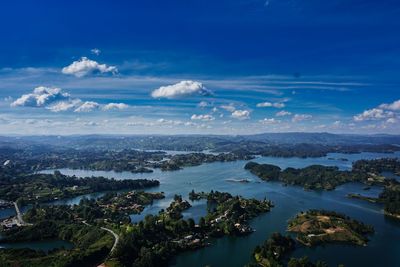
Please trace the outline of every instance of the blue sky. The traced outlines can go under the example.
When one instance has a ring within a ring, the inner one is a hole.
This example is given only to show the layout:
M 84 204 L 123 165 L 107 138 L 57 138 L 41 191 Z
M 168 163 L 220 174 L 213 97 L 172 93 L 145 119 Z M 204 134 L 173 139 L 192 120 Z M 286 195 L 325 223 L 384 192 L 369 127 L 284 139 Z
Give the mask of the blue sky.
M 187 133 L 240 134 L 298 131 L 348 133 L 378 133 L 399 134 L 400 98 L 400 3 L 391 0 L 377 1 L 345 0 L 321 1 L 280 0 L 194 1 L 14 1 L 2 4 L 0 11 L 0 52 L 0 134 L 140 134 L 144 133 L 165 134 Z

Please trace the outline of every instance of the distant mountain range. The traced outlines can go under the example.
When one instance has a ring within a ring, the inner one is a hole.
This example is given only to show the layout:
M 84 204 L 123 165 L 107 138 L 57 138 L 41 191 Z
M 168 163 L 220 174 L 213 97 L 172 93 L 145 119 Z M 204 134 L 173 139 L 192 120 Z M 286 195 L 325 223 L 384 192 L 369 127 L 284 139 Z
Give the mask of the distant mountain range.
M 0 137 L 0 146 L 7 146 L 15 148 L 22 148 L 28 146 L 37 146 L 38 148 L 44 146 L 50 146 L 80 149 L 88 148 L 109 149 L 139 149 L 172 150 L 200 151 L 209 149 L 211 150 L 226 146 L 233 146 L 245 143 L 252 146 L 263 145 L 286 145 L 307 144 L 331 146 L 339 145 L 343 146 L 360 145 L 395 145 L 400 146 L 400 135 L 358 135 L 342 134 L 320 133 L 311 133 L 294 132 L 290 133 L 268 133 L 252 135 L 233 136 L 229 135 L 82 135 L 60 136 L 4 136 Z

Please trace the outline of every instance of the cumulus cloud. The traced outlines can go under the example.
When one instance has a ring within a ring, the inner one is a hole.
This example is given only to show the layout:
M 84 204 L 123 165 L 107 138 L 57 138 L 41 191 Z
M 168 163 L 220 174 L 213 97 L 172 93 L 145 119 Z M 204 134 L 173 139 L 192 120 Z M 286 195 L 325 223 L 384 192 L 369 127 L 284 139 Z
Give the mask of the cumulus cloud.
M 282 110 L 282 111 L 277 112 L 276 115 L 277 116 L 279 117 L 288 116 L 292 114 L 291 112 Z
M 196 120 L 207 121 L 211 121 L 216 119 L 211 115 L 207 114 L 203 115 L 197 115 L 193 114 L 191 117 L 191 120 Z
M 249 119 L 250 117 L 250 111 L 246 110 L 236 110 L 232 112 L 231 117 L 237 119 L 242 120 Z
M 178 83 L 171 85 L 166 86 L 162 86 L 151 93 L 152 98 L 177 98 L 196 94 L 205 95 L 210 95 L 211 93 L 202 83 L 195 81 L 188 80 L 186 81 L 182 81 Z
M 90 112 L 99 108 L 101 106 L 96 102 L 90 101 L 86 101 L 80 105 L 73 111 L 78 113 L 83 112 Z
M 354 116 L 353 115 L 353 120 L 357 122 L 367 121 L 386 120 L 389 124 L 390 122 L 395 120 L 398 115 L 398 111 L 400 111 L 400 100 L 398 100 L 388 104 L 386 103 L 381 104 L 377 107 L 363 111 L 363 112 Z
M 115 66 L 109 66 L 105 64 L 100 64 L 97 62 L 93 60 L 91 60 L 86 57 L 83 57 L 79 60 L 75 61 L 71 64 L 70 65 L 63 68 L 62 71 L 63 74 L 73 75 L 77 77 L 81 77 L 94 73 L 110 73 L 115 74 L 119 71 L 118 70 Z
M 354 121 L 361 122 L 359 121 L 373 120 L 377 120 L 390 118 L 395 117 L 395 113 L 391 111 L 386 111 L 382 109 L 378 108 L 372 108 L 374 109 L 367 110 L 353 117 Z
M 312 118 L 312 115 L 306 114 L 295 114 L 292 119 L 292 122 L 298 122 L 308 120 Z
M 263 120 L 259 120 L 260 123 L 268 125 L 280 123 L 282 121 L 278 120 L 274 119 L 276 118 L 264 118 Z
M 255 106 L 260 107 L 269 107 L 280 108 L 284 108 L 285 106 L 285 104 L 283 103 L 278 102 L 274 103 L 270 102 L 261 102 L 263 103 L 259 103 Z
M 70 94 L 62 92 L 60 88 L 40 86 L 34 89 L 32 93 L 22 95 L 22 96 L 11 103 L 12 107 L 24 106 L 29 107 L 43 107 L 52 103 L 68 99 L 70 98 Z
M 185 125 L 185 123 L 183 121 L 179 120 L 170 120 L 162 118 L 159 119 L 155 122 L 159 125 L 176 126 Z
M 120 110 L 125 109 L 129 107 L 127 104 L 121 103 L 111 103 L 104 105 L 102 109 L 106 111 L 111 110 Z
M 392 103 L 388 104 L 381 104 L 379 107 L 379 108 L 387 110 L 398 111 L 400 111 L 400 100 L 397 100 Z
M 99 103 L 91 101 L 83 101 L 78 98 L 72 98 L 70 94 L 63 91 L 59 88 L 41 86 L 35 88 L 32 93 L 26 94 L 23 95 L 10 104 L 11 107 L 27 107 L 44 108 L 53 112 L 62 112 L 72 110 L 75 112 L 90 112 L 101 108 L 101 109 L 105 111 L 112 110 L 119 110 L 124 109 L 128 107 L 128 105 L 121 103 L 109 103 L 104 105 L 100 105 Z
M 46 108 L 53 112 L 59 112 L 71 110 L 71 109 L 79 107 L 79 105 L 83 102 L 79 99 L 70 99 L 72 100 L 62 101 L 58 102 L 47 107 Z

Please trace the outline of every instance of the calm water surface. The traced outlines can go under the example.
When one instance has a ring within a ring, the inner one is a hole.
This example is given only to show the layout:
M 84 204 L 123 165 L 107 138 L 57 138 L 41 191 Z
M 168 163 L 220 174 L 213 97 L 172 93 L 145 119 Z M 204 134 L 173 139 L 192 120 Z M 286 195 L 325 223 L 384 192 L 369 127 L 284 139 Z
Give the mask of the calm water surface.
M 325 192 L 304 191 L 301 187 L 291 186 L 286 187 L 277 182 L 263 182 L 243 168 L 247 161 L 238 161 L 222 163 L 211 163 L 172 172 L 162 172 L 157 170 L 149 174 L 132 174 L 128 172 L 121 173 L 63 169 L 59 170 L 64 174 L 84 177 L 93 175 L 97 176 L 114 177 L 118 179 L 136 179 L 140 178 L 157 179 L 161 182 L 160 186 L 147 191 L 165 191 L 166 199 L 155 201 L 153 205 L 146 208 L 142 215 L 131 215 L 133 221 L 141 220 L 147 214 L 155 214 L 161 209 L 167 207 L 175 194 L 180 194 L 187 199 L 190 190 L 201 191 L 219 190 L 248 197 L 262 198 L 266 197 L 275 203 L 275 207 L 269 212 L 258 217 L 251 221 L 252 226 L 257 232 L 245 237 L 227 237 L 219 239 L 213 241 L 211 246 L 202 249 L 181 254 L 174 259 L 172 265 L 177 267 L 198 266 L 242 266 L 251 260 L 251 254 L 255 246 L 262 243 L 272 232 L 285 233 L 287 220 L 301 211 L 316 208 L 321 208 L 343 212 L 352 217 L 374 226 L 376 231 L 367 247 L 358 247 L 343 245 L 329 245 L 318 247 L 313 249 L 301 247 L 295 252 L 294 256 L 306 255 L 315 260 L 320 259 L 325 261 L 331 266 L 335 266 L 340 263 L 350 266 L 400 266 L 400 222 L 383 216 L 382 211 L 382 206 L 359 200 L 346 198 L 347 193 L 359 193 L 370 196 L 377 196 L 382 189 L 374 186 L 368 191 L 363 190 L 364 185 L 355 183 L 346 184 L 333 191 Z M 337 166 L 342 170 L 350 169 L 353 161 L 360 159 L 367 159 L 387 157 L 400 157 L 400 153 L 391 154 L 371 153 L 349 154 L 332 153 L 325 157 L 317 158 L 286 158 L 260 157 L 253 160 L 262 163 L 276 164 L 282 168 L 292 167 L 299 168 L 315 164 L 331 166 Z M 206 214 L 206 201 L 192 203 L 193 207 L 185 212 L 185 217 L 193 217 L 197 220 Z M 78 197 L 70 200 L 57 201 L 57 204 L 77 204 L 82 197 Z M 251 183 L 238 183 L 225 181 L 228 179 L 249 179 Z M 102 194 L 91 194 L 90 197 L 97 197 Z

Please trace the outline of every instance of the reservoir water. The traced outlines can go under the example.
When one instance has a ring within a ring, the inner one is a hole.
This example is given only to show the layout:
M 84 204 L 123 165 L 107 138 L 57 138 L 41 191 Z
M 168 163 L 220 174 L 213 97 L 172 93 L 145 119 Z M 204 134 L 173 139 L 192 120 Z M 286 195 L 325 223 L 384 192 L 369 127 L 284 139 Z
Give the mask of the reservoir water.
M 208 191 L 213 190 L 226 191 L 232 194 L 261 199 L 266 197 L 274 202 L 275 206 L 271 211 L 258 217 L 251 221 L 252 227 L 257 231 L 252 234 L 244 237 L 229 237 L 213 240 L 211 246 L 198 250 L 179 254 L 171 264 L 178 267 L 194 266 L 242 266 L 251 261 L 251 254 L 255 246 L 262 243 L 273 232 L 285 233 L 287 220 L 294 216 L 299 212 L 311 209 L 326 209 L 342 212 L 349 216 L 374 226 L 376 231 L 367 247 L 360 247 L 345 245 L 327 245 L 311 249 L 300 246 L 292 256 L 299 256 L 308 255 L 311 259 L 326 261 L 331 267 L 342 263 L 348 266 L 400 266 L 400 221 L 386 217 L 382 214 L 382 206 L 360 200 L 346 198 L 347 193 L 358 193 L 370 196 L 376 196 L 380 193 L 381 188 L 374 186 L 368 191 L 363 190 L 364 185 L 355 183 L 343 185 L 332 191 L 304 191 L 302 187 L 290 186 L 285 186 L 277 182 L 264 182 L 244 169 L 245 161 L 235 161 L 237 162 L 211 163 L 172 172 L 162 172 L 156 169 L 153 173 L 139 174 L 81 170 L 59 169 L 63 174 L 81 176 L 98 176 L 113 177 L 117 179 L 136 179 L 140 178 L 157 179 L 161 182 L 159 187 L 149 189 L 148 191 L 163 191 L 167 198 L 156 202 L 151 206 L 147 207 L 141 215 L 132 215 L 133 222 L 140 220 L 147 214 L 156 213 L 161 209 L 167 207 L 175 194 L 179 194 L 188 200 L 188 193 L 193 189 L 197 191 Z M 347 154 L 334 153 L 322 158 L 285 158 L 263 157 L 257 158 L 253 161 L 278 165 L 282 168 L 291 167 L 299 168 L 315 164 L 319 164 L 338 167 L 343 170 L 350 169 L 353 161 L 360 159 L 367 159 L 387 157 L 400 157 L 400 153 L 389 154 L 373 153 Z M 186 211 L 185 217 L 193 217 L 197 220 L 206 213 L 206 202 L 193 202 L 193 207 Z M 55 204 L 71 204 L 78 203 L 82 196 L 67 200 L 60 200 Z M 231 182 L 226 179 L 249 179 L 249 183 Z M 0 212 L 0 217 L 10 213 L 10 211 L 4 210 Z M 92 194 L 91 197 L 97 197 L 102 194 Z M 49 170 L 44 172 L 53 172 Z

